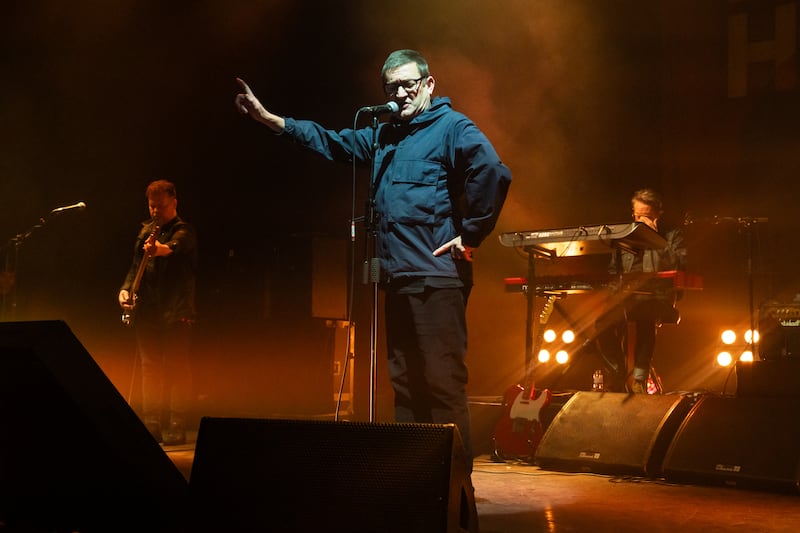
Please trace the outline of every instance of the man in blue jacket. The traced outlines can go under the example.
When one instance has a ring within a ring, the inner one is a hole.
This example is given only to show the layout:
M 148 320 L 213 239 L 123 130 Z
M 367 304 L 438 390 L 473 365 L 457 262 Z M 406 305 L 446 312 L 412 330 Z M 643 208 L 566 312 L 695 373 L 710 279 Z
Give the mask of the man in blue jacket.
M 467 390 L 468 372 L 465 360 L 467 341 L 465 307 L 472 284 L 473 252 L 493 230 L 507 194 L 512 176 L 485 135 L 466 116 L 453 110 L 448 97 L 433 97 L 435 81 L 423 56 L 414 50 L 396 50 L 388 56 L 382 69 L 383 89 L 390 102 L 398 105 L 389 122 L 379 124 L 373 161 L 373 128 L 330 130 L 314 122 L 281 117 L 266 110 L 243 80 L 237 79 L 243 91 L 234 98 L 238 110 L 328 159 L 374 166 L 373 182 L 377 256 L 380 262 L 380 285 L 385 291 L 385 316 L 390 378 L 394 391 L 395 418 L 396 422 L 455 423 L 460 431 L 471 466 L 472 456 Z

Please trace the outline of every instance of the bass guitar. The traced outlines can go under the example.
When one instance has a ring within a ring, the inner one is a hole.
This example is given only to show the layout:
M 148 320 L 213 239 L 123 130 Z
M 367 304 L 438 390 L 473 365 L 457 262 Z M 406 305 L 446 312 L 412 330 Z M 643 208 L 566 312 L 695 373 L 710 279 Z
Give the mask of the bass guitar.
M 133 318 L 138 296 L 138 292 L 144 272 L 152 255 L 146 250 L 155 242 L 160 230 L 160 226 L 155 223 L 153 228 L 143 245 L 145 249 L 143 256 L 141 260 L 135 277 L 129 290 L 129 299 L 124 310 L 121 318 L 122 322 L 125 326 L 131 326 L 133 322 Z
M 514 385 L 507 390 L 503 402 L 504 410 L 503 414 L 496 424 L 494 434 L 494 456 L 500 460 L 509 459 L 531 461 L 544 433 L 544 427 L 540 419 L 541 410 L 549 404 L 552 392 L 548 389 L 536 390 L 534 380 L 534 372 L 533 367 L 527 371 L 522 383 Z M 543 340 L 544 327 L 548 321 L 554 306 L 556 295 L 548 295 L 540 315 L 538 333 L 535 340 L 533 354 L 537 355 Z

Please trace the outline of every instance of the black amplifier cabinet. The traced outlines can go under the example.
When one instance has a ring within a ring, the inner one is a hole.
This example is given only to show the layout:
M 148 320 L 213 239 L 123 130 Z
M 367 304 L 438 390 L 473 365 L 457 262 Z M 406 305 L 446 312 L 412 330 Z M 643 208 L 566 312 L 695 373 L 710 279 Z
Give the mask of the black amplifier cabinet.
M 795 358 L 800 359 L 800 302 L 786 303 L 779 303 L 769 302 L 761 305 L 759 309 L 759 321 L 758 328 L 760 336 L 759 347 L 759 357 L 763 360 L 773 360 L 785 358 Z

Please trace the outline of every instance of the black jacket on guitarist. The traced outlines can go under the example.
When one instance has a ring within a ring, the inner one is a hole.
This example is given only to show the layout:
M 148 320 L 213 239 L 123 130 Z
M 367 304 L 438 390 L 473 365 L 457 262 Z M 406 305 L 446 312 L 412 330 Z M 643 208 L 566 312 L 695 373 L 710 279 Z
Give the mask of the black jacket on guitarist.
M 173 252 L 168 256 L 158 256 L 150 258 L 135 296 L 135 322 L 149 321 L 170 324 L 188 320 L 193 321 L 196 315 L 195 302 L 195 282 L 197 263 L 197 243 L 195 231 L 192 226 L 177 216 L 161 227 L 156 236 L 158 242 L 169 247 Z M 144 222 L 136 240 L 133 261 L 121 289 L 130 291 L 138 269 L 144 255 L 143 246 L 153 230 L 155 221 Z

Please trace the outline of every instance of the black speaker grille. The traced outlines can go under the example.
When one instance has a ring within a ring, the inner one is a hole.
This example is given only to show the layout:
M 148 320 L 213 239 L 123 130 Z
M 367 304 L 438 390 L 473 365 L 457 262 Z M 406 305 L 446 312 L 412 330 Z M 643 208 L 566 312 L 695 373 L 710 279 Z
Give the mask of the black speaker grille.
M 710 397 L 700 399 L 678 431 L 665 457 L 664 474 L 668 481 L 719 484 L 770 490 L 797 492 L 800 481 L 800 418 L 800 400 L 787 398 L 739 397 Z
M 201 423 L 189 489 L 198 506 L 199 527 L 209 530 L 244 531 L 260 530 L 261 526 L 273 531 L 446 531 L 450 507 L 466 479 L 463 454 L 453 453 L 461 447 L 454 425 L 415 424 L 392 424 L 303 420 L 204 418 Z
M 535 461 L 539 466 L 546 469 L 628 475 L 641 475 L 660 476 L 663 458 L 672 437 L 690 408 L 689 398 L 678 395 L 645 395 L 641 394 L 578 392 L 561 409 L 546 432 L 536 452 Z

